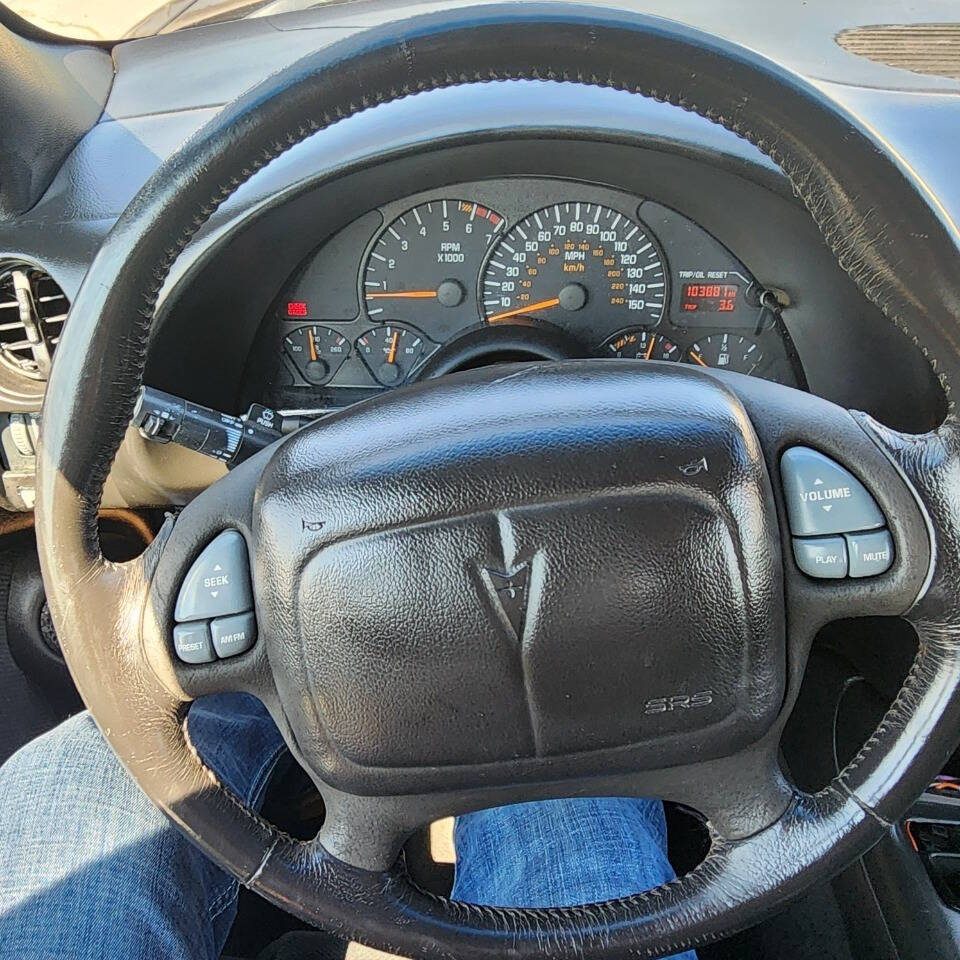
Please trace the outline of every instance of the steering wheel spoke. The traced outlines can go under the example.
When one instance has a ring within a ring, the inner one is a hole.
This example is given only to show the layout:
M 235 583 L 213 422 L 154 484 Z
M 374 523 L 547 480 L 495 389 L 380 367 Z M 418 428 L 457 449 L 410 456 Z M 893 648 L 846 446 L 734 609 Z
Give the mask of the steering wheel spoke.
M 191 502 L 177 518 L 169 520 L 164 534 L 162 551 L 153 573 L 143 623 L 144 645 L 156 670 L 187 700 L 219 692 L 247 691 L 273 707 L 276 697 L 265 646 L 260 633 L 251 580 L 256 544 L 252 521 L 255 487 L 269 453 L 265 451 L 236 468 Z
M 342 862 L 363 870 L 382 871 L 392 869 L 402 846 L 413 833 L 435 821 L 491 807 L 575 797 L 655 797 L 679 803 L 701 817 L 708 826 L 714 843 L 738 843 L 775 825 L 800 796 L 780 767 L 776 737 L 771 737 L 733 756 L 668 768 L 553 782 L 535 782 L 416 794 L 365 796 L 339 791 L 314 776 L 327 808 L 324 823 L 316 841 L 325 852 Z
M 813 395 L 752 378 L 722 376 L 744 404 L 763 447 L 775 497 L 780 524 L 791 640 L 807 644 L 825 622 L 849 617 L 902 615 L 913 606 L 929 581 L 934 548 L 926 512 L 918 494 L 880 440 L 868 417 L 841 408 Z M 813 549 L 823 545 L 826 550 L 818 557 Z
M 953 417 L 935 431 L 921 436 L 905 435 L 889 429 L 863 414 L 857 419 L 888 458 L 921 507 L 932 548 L 926 577 L 906 616 L 917 632 L 918 652 L 904 686 L 872 736 L 837 779 L 840 784 L 878 817 L 891 823 L 914 798 L 915 791 L 898 777 L 898 769 L 891 764 L 891 756 L 919 771 L 924 783 L 934 780 L 956 745 L 956 731 L 960 723 L 960 629 L 960 508 L 957 491 L 960 486 L 960 423 Z

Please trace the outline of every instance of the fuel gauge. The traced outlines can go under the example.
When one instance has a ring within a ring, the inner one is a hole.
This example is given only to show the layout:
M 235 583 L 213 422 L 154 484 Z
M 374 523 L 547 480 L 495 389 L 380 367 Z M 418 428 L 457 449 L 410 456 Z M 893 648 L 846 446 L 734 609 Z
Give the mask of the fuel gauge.
M 359 338 L 356 345 L 359 354 L 375 379 L 384 386 L 396 386 L 405 382 L 428 348 L 434 346 L 424 335 L 411 328 L 395 324 L 387 324 L 372 329 Z
M 350 342 L 336 331 L 328 327 L 317 325 L 299 327 L 284 337 L 283 343 L 285 352 L 300 374 L 309 383 L 319 386 L 330 381 L 350 352 Z
M 713 367 L 730 370 L 752 376 L 763 359 L 763 354 L 756 341 L 746 337 L 728 333 L 722 333 L 709 336 L 691 345 L 685 358 L 686 362 L 706 367 Z

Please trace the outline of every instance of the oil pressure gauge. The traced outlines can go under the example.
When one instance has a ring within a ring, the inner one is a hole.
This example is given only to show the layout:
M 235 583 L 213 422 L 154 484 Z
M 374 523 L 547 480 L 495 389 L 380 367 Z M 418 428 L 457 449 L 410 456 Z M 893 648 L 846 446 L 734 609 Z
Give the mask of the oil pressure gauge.
M 370 372 L 379 383 L 388 387 L 397 386 L 406 381 L 420 360 L 435 348 L 435 344 L 415 329 L 397 324 L 387 324 L 371 329 L 357 340 L 357 350 Z

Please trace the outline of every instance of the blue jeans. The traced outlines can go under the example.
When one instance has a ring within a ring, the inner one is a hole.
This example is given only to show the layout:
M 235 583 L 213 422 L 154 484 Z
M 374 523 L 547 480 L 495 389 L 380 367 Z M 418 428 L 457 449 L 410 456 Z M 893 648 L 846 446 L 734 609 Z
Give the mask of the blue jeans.
M 0 957 L 39 958 L 193 960 L 219 957 L 236 913 L 238 883 L 200 853 L 154 808 L 124 771 L 87 713 L 81 713 L 18 751 L 0 770 Z M 658 801 L 627 799 L 578 799 L 525 804 L 460 816 L 455 829 L 457 860 L 454 898 L 473 902 L 510 906 L 574 905 L 627 895 L 669 881 L 674 875 L 665 855 L 666 833 L 662 806 Z M 211 696 L 194 704 L 187 719 L 191 739 L 207 763 L 234 792 L 255 807 L 261 804 L 271 773 L 286 750 L 280 734 L 260 702 L 245 694 Z

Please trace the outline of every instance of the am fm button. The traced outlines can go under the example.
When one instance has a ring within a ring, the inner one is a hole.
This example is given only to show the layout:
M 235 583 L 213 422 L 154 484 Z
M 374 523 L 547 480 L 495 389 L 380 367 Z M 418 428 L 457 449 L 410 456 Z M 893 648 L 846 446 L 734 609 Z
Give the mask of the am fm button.
M 211 631 L 213 646 L 218 657 L 222 659 L 236 656 L 245 652 L 252 647 L 256 640 L 257 634 L 257 627 L 255 617 L 251 611 L 234 616 L 215 619 L 211 624 Z

